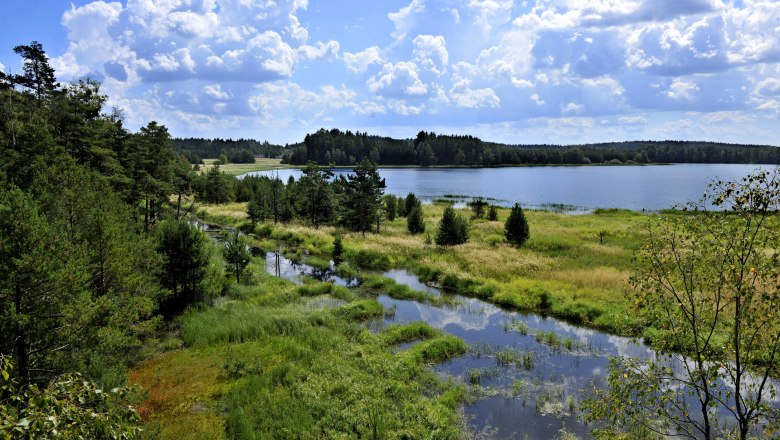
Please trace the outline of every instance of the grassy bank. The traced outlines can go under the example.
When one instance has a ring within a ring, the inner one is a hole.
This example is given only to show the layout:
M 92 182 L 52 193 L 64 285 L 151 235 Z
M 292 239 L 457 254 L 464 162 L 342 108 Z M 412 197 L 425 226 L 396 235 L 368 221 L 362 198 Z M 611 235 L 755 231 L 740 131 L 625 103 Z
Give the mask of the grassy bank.
M 633 334 L 639 330 L 639 324 L 631 312 L 631 305 L 625 293 L 633 252 L 641 243 L 648 216 L 641 213 L 618 210 L 602 210 L 586 215 L 570 215 L 539 211 L 526 211 L 531 228 L 531 238 L 523 248 L 517 250 L 503 241 L 503 224 L 509 214 L 509 209 L 499 209 L 499 221 L 471 220 L 469 243 L 444 249 L 427 243 L 423 235 L 412 236 L 407 231 L 404 217 L 385 223 L 380 234 L 355 234 L 342 231 L 347 257 L 353 263 L 361 266 L 382 269 L 402 267 L 409 269 L 424 279 L 456 292 L 478 297 L 509 308 L 545 313 L 618 334 Z M 258 225 L 255 231 L 256 244 L 267 249 L 275 248 L 275 242 L 283 241 L 298 249 L 299 253 L 327 257 L 331 250 L 333 236 L 337 231 L 332 227 L 311 228 L 301 224 L 266 224 Z M 199 214 L 209 220 L 235 226 L 245 225 L 245 204 L 233 204 L 201 207 Z M 445 205 L 435 204 L 424 206 L 426 230 L 434 234 Z
M 229 163 L 224 165 L 220 165 L 220 170 L 225 173 L 234 176 L 255 171 L 265 171 L 277 169 L 281 169 L 296 168 L 296 166 L 282 164 L 281 159 L 263 158 L 256 158 L 254 163 Z M 202 172 L 207 172 L 213 165 L 216 159 L 204 159 L 204 164 L 200 168 Z
M 376 334 L 369 332 L 361 322 L 381 316 L 383 307 L 372 298 L 341 293 L 337 299 L 328 294 L 332 289 L 311 285 L 304 289 L 256 270 L 254 286 L 232 286 L 215 306 L 189 312 L 179 319 L 183 347 L 142 363 L 131 372 L 131 382 L 141 385 L 148 394 L 140 409 L 145 419 L 147 433 L 163 439 L 281 438 L 371 438 L 375 431 L 384 438 L 461 438 L 461 421 L 457 410 L 465 391 L 464 386 L 441 381 L 424 366 L 464 353 L 466 347 L 462 341 L 421 323 L 390 327 Z M 395 345 L 415 340 L 424 341 L 396 354 Z

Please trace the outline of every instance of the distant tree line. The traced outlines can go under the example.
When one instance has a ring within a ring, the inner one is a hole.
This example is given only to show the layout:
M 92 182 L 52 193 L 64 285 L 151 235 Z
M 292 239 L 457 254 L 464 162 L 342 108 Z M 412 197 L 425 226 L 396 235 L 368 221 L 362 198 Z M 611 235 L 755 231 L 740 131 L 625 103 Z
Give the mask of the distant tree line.
M 278 158 L 282 156 L 285 147 L 279 145 L 271 144 L 267 141 L 262 142 L 252 139 L 239 139 L 235 140 L 229 139 L 179 138 L 173 138 L 172 142 L 175 151 L 184 155 L 190 163 L 200 164 L 204 158 L 219 158 L 224 155 L 230 163 L 254 163 L 255 157 Z
M 290 146 L 283 153 L 282 158 L 285 163 L 300 165 L 313 161 L 319 164 L 352 165 L 366 159 L 382 165 L 406 165 L 429 166 L 437 165 L 476 166 L 566 164 L 679 163 L 753 163 L 780 164 L 780 148 L 771 146 L 731 144 L 708 142 L 670 141 L 639 141 L 561 146 L 557 145 L 510 145 L 486 142 L 472 136 L 439 135 L 432 132 L 420 131 L 415 139 L 396 139 L 371 135 L 359 132 L 321 129 L 314 133 L 307 135 L 302 143 Z

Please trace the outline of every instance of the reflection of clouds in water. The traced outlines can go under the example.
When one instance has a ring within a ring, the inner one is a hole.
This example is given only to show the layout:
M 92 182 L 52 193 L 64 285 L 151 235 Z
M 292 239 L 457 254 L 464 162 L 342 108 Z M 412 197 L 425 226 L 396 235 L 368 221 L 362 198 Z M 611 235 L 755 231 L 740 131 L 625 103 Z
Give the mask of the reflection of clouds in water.
M 646 359 L 654 356 L 654 352 L 645 345 L 636 342 L 631 338 L 612 335 L 607 335 L 607 340 L 610 345 L 611 343 L 612 349 L 610 355 L 614 356 Z
M 473 313 L 477 308 L 469 308 L 465 314 L 460 308 L 456 309 L 437 308 L 417 303 L 415 304 L 420 314 L 421 319 L 430 325 L 442 329 L 449 325 L 453 325 L 458 326 L 466 330 L 483 330 L 487 328 L 490 323 L 491 317 L 500 312 L 500 310 L 494 307 L 488 307 L 480 308 L 478 313 Z

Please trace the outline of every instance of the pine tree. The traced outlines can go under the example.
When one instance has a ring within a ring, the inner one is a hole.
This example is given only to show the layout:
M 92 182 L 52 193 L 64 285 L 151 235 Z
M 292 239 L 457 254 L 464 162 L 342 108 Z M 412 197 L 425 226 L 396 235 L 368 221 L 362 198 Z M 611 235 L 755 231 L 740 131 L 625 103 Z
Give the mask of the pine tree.
M 364 233 L 370 231 L 376 225 L 377 233 L 379 228 L 381 199 L 385 186 L 385 180 L 380 178 L 376 165 L 368 160 L 365 160 L 353 169 L 354 173 L 339 181 L 339 185 L 344 189 L 344 209 L 342 213 L 341 222 L 353 230 Z
M 162 221 L 157 228 L 157 251 L 163 255 L 163 261 L 161 275 L 161 284 L 172 292 L 172 296 L 165 301 L 162 308 L 164 313 L 169 317 L 185 308 L 190 304 L 203 300 L 206 294 L 204 283 L 211 254 L 208 247 L 208 240 L 205 235 L 189 224 L 184 222 L 169 221 Z
M 402 216 L 408 216 L 414 206 L 420 203 L 419 199 L 413 193 L 409 193 L 406 197 L 404 201 L 403 210 Z
M 441 219 L 438 232 L 435 240 L 437 245 L 443 246 L 458 245 L 467 242 L 469 235 L 468 228 L 469 224 L 467 219 L 455 213 L 454 209 L 448 206 L 445 210 Z
M 418 202 L 412 209 L 410 213 L 407 216 L 407 227 L 408 231 L 412 234 L 416 234 L 421 233 L 425 231 L 425 227 L 424 218 L 421 206 Z
M 41 44 L 36 41 L 32 41 L 29 45 L 21 45 L 14 47 L 13 51 L 24 59 L 24 66 L 23 64 L 24 75 L 15 75 L 15 82 L 25 87 L 32 89 L 40 106 L 43 97 L 52 94 L 59 85 L 56 81 L 54 69 L 49 65 L 48 58 Z
M 482 197 L 477 197 L 472 200 L 469 204 L 473 214 L 473 217 L 478 219 L 483 217 L 485 208 L 487 204 Z
M 246 239 L 237 231 L 235 231 L 230 234 L 224 244 L 223 252 L 223 256 L 230 271 L 234 273 L 236 278 L 236 282 L 239 283 L 243 272 L 246 268 L 250 260 L 251 254 Z
M 491 205 L 489 209 L 488 216 L 488 220 L 491 221 L 497 221 L 498 219 L 498 213 L 497 208 L 495 205 Z
M 333 261 L 337 264 L 341 262 L 343 257 L 343 253 L 344 249 L 341 235 L 336 235 L 334 238 L 333 244 L 332 257 Z
M 528 224 L 522 209 L 519 204 L 516 203 L 512 209 L 508 218 L 505 224 L 505 237 L 510 243 L 518 247 L 522 246 L 530 237 L 529 225 Z
M 250 200 L 247 207 L 247 215 L 251 223 L 251 231 L 254 232 L 257 223 L 265 220 L 268 209 L 266 205 L 266 194 L 259 193 L 261 194 L 255 194 Z
M 317 163 L 309 161 L 304 169 L 303 174 L 298 183 L 302 193 L 300 211 L 316 229 L 321 224 L 330 220 L 332 216 L 332 190 L 329 181 L 333 174 L 328 170 L 321 169 Z

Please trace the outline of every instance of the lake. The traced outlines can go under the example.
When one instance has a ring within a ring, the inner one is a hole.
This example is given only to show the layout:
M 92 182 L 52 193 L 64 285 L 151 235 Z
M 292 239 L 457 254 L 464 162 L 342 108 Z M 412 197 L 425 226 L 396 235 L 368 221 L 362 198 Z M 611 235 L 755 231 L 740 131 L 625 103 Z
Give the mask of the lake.
M 617 208 L 635 210 L 660 210 L 700 199 L 707 188 L 707 183 L 714 179 L 737 180 L 759 167 L 770 170 L 776 165 L 708 164 L 675 164 L 642 166 L 565 166 L 543 167 L 465 168 L 380 168 L 380 174 L 386 181 L 386 193 L 402 196 L 412 192 L 426 201 L 451 195 L 456 202 L 477 196 L 493 199 L 495 204 L 507 206 L 517 202 L 528 208 L 588 211 L 597 208 Z M 278 175 L 284 182 L 291 175 L 298 179 L 302 173 L 299 168 L 286 170 L 253 172 L 242 175 Z M 336 174 L 350 173 L 351 169 L 333 169 Z

